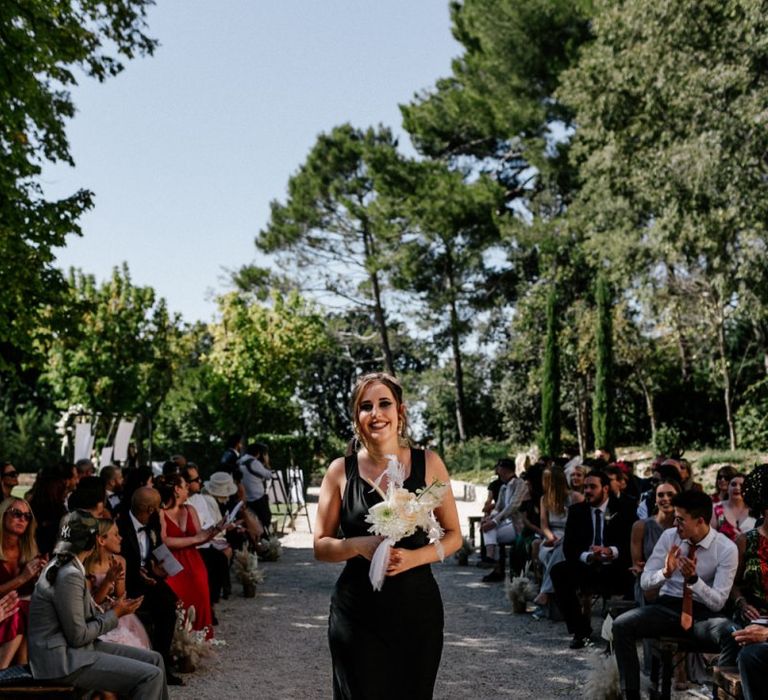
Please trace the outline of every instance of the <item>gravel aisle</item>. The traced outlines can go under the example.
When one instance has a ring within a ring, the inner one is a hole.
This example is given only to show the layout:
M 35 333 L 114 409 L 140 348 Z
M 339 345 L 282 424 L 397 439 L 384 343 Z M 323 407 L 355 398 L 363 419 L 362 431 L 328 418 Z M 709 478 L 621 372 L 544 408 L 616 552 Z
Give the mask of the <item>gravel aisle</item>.
M 315 562 L 305 519 L 298 524 L 299 531 L 283 538 L 284 554 L 278 562 L 262 564 L 266 577 L 253 600 L 242 598 L 240 584 L 233 582 L 233 596 L 216 607 L 220 624 L 215 633 L 228 644 L 218 650 L 218 659 L 208 661 L 196 673 L 184 676 L 187 686 L 171 689 L 171 699 L 220 700 L 310 700 L 331 698 L 330 657 L 326 640 L 328 608 L 332 587 L 343 565 Z M 589 652 L 573 652 L 567 648 L 569 639 L 564 624 L 533 620 L 530 616 L 512 614 L 501 584 L 484 584 L 479 580 L 486 571 L 471 567 L 458 567 L 453 559 L 433 567 L 443 595 L 446 616 L 445 645 L 435 693 L 436 700 L 482 700 L 496 698 L 577 698 Z M 462 523 L 480 510 L 478 502 L 458 504 Z

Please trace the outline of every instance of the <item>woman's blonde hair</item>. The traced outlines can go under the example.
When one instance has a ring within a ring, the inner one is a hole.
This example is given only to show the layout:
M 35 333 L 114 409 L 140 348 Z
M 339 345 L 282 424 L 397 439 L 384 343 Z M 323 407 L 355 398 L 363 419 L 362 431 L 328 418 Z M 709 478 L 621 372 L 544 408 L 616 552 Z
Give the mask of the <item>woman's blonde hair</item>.
M 359 409 L 363 394 L 373 384 L 381 384 L 387 387 L 393 394 L 398 412 L 398 438 L 401 446 L 406 447 L 411 445 L 410 429 L 403 399 L 403 390 L 401 385 L 395 377 L 385 372 L 375 372 L 361 375 L 357 380 L 352 392 L 350 411 L 356 438 L 361 445 L 365 446 L 360 429 L 359 417 Z
M 84 567 L 86 572 L 90 572 L 91 568 L 98 562 L 100 555 L 98 537 L 105 537 L 116 522 L 110 518 L 98 518 L 97 521 L 98 527 L 97 538 L 97 542 L 91 553 L 84 561 Z
M 39 554 L 35 538 L 36 528 L 36 520 L 30 506 L 25 500 L 15 497 L 10 497 L 3 500 L 0 504 L 0 561 L 5 561 L 6 559 L 3 548 L 3 542 L 5 534 L 5 530 L 4 519 L 7 511 L 17 503 L 24 504 L 32 515 L 31 520 L 27 521 L 27 527 L 20 539 L 20 562 L 28 562 Z

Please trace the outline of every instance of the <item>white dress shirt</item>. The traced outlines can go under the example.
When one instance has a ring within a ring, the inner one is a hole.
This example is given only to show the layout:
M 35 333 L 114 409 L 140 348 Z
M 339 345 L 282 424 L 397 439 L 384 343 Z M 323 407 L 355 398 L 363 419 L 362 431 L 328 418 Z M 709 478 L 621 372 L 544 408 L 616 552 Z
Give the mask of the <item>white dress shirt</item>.
M 601 511 L 601 538 L 602 546 L 607 546 L 605 543 L 605 528 L 607 509 L 610 500 L 606 498 L 600 506 L 594 507 L 590 506 L 590 516 L 592 520 L 593 530 L 593 546 L 595 543 L 595 534 L 594 530 L 595 516 L 595 511 Z M 615 546 L 609 546 L 613 553 L 613 560 L 602 561 L 605 564 L 610 564 L 619 557 L 619 549 Z M 591 551 L 587 551 L 580 554 L 580 561 L 586 564 L 592 553 Z
M 735 544 L 724 535 L 710 527 L 708 534 L 699 542 L 695 553 L 697 582 L 690 586 L 694 600 L 704 604 L 711 610 L 716 612 L 722 609 L 730 593 L 738 566 L 738 550 Z M 681 545 L 681 556 L 688 556 L 691 543 L 687 540 L 681 540 L 678 534 L 675 527 L 663 531 L 645 567 L 641 577 L 641 586 L 643 590 L 660 589 L 660 594 L 679 598 L 683 596 L 684 579 L 680 571 L 676 569 L 669 578 L 665 578 L 663 571 L 666 555 L 672 546 Z
M 129 511 L 129 517 L 136 532 L 140 553 L 142 563 L 146 562 L 150 551 L 150 540 L 147 531 L 143 529 L 140 529 L 146 527 L 140 523 L 133 514 L 133 513 Z

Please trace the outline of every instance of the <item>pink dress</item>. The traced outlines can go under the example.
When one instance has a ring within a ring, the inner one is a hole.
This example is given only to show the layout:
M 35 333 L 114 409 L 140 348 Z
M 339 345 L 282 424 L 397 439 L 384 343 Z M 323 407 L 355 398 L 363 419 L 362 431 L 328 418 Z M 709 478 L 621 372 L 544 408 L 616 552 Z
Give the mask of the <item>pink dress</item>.
M 167 584 L 175 593 L 186 610 L 193 605 L 195 610 L 194 630 L 206 629 L 206 640 L 213 637 L 212 615 L 207 570 L 200 554 L 195 546 L 191 546 L 171 550 L 173 555 L 184 568 L 177 574 L 166 579 Z M 196 534 L 195 525 L 187 512 L 185 531 L 181 530 L 173 520 L 163 513 L 166 524 L 166 534 L 170 537 L 189 537 Z
M 118 626 L 109 632 L 99 637 L 101 640 L 133 647 L 147 649 L 151 649 L 151 645 L 146 630 L 138 617 L 134 613 L 120 617 L 118 622 Z M 94 590 L 99 587 L 107 574 L 93 574 L 93 586 Z M 105 610 L 109 608 L 108 599 L 102 602 L 101 607 Z

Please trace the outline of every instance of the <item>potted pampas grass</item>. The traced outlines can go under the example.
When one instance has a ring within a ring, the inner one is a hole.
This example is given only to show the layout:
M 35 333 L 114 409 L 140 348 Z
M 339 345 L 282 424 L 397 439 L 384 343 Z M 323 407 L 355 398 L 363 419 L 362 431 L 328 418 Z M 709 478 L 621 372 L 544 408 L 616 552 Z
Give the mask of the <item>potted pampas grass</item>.
M 260 583 L 264 580 L 264 574 L 258 567 L 258 556 L 248 551 L 247 545 L 244 545 L 241 550 L 235 552 L 233 564 L 233 569 L 235 574 L 242 585 L 244 597 L 255 597 L 256 585 Z
M 521 614 L 526 612 L 527 602 L 533 600 L 537 593 L 537 585 L 526 576 L 518 576 L 511 580 L 506 582 L 506 590 L 507 596 L 512 605 L 513 612 Z
M 196 615 L 194 605 L 186 609 L 178 602 L 176 610 L 176 624 L 171 649 L 171 655 L 174 659 L 180 673 L 190 673 L 194 671 L 203 659 L 214 655 L 214 647 L 226 643 L 222 640 L 206 639 L 206 629 L 198 630 L 192 630 Z

